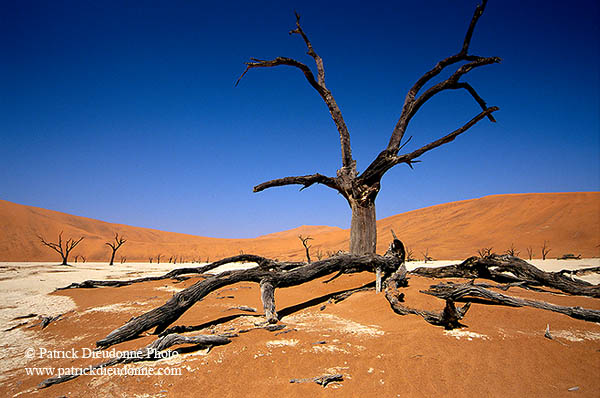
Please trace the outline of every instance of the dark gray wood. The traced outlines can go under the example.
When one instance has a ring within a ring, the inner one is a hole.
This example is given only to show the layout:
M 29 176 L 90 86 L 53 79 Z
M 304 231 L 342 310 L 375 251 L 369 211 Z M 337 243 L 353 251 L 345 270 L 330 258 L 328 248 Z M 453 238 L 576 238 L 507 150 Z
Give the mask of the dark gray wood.
M 159 338 L 147 346 L 141 349 L 129 351 L 127 355 L 120 356 L 90 367 L 91 371 L 106 367 L 122 364 L 133 363 L 143 361 L 153 361 L 164 358 L 159 353 L 175 345 L 190 344 L 194 344 L 198 349 L 231 343 L 230 338 L 238 336 L 233 334 L 225 335 L 208 335 L 186 336 L 175 334 L 171 334 Z M 38 386 L 39 389 L 46 388 L 55 384 L 59 384 L 77 378 L 79 374 L 70 374 L 72 375 L 57 376 L 43 380 Z
M 491 255 L 485 258 L 471 257 L 459 264 L 435 268 L 420 267 L 410 272 L 412 274 L 437 278 L 457 277 L 462 278 L 480 278 L 493 280 L 500 283 L 517 282 L 523 287 L 530 286 L 544 286 L 556 289 L 569 294 L 600 298 L 600 285 L 593 285 L 584 281 L 568 277 L 565 271 L 557 272 L 545 272 L 521 259 L 507 255 Z
M 138 278 L 130 280 L 89 280 L 79 283 L 73 283 L 65 287 L 59 288 L 57 290 L 80 288 L 113 287 L 117 287 L 130 285 L 136 283 L 168 279 L 180 279 L 182 275 L 193 274 L 196 276 L 210 277 L 213 275 L 204 275 L 205 273 L 225 264 L 239 262 L 255 262 L 263 267 L 275 266 L 283 270 L 291 269 L 305 264 L 300 262 L 290 262 L 276 263 L 272 260 L 250 254 L 243 254 L 222 259 L 206 265 L 198 267 L 187 267 L 175 269 L 161 276 Z
M 449 301 L 466 300 L 476 298 L 481 298 L 496 303 L 516 307 L 522 307 L 526 306 L 561 313 L 567 315 L 573 318 L 593 322 L 600 322 L 600 311 L 578 307 L 561 306 L 541 301 L 517 298 L 493 291 L 476 284 L 470 283 L 465 283 L 461 284 L 440 284 L 431 286 L 429 290 L 422 292 Z
M 385 274 L 393 274 L 401 264 L 398 257 L 390 255 L 386 256 L 368 255 L 361 256 L 346 254 L 288 269 L 289 263 L 278 263 L 272 260 L 261 258 L 254 256 L 254 261 L 260 263 L 259 267 L 246 270 L 224 272 L 201 281 L 176 294 L 163 305 L 148 312 L 132 319 L 96 343 L 98 347 L 105 348 L 124 341 L 131 339 L 152 328 L 156 328 L 154 333 L 159 334 L 163 331 L 193 305 L 211 292 L 232 284 L 243 282 L 255 282 L 265 286 L 268 282 L 274 289 L 299 285 L 320 277 L 339 272 L 346 274 L 366 271 L 373 272 L 379 266 Z M 268 287 L 267 304 L 271 308 L 269 300 L 270 287 Z M 274 321 L 275 311 L 269 317 L 269 321 Z

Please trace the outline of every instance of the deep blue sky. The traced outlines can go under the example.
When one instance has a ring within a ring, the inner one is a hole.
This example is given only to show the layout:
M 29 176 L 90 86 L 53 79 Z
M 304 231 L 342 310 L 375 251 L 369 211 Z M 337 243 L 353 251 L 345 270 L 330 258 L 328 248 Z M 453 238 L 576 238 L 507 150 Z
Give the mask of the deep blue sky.
M 217 237 L 252 237 L 305 224 L 349 227 L 350 211 L 345 201 L 334 191 L 318 185 L 298 193 L 298 186 L 275 188 L 253 195 L 252 186 L 274 178 L 318 172 L 332 176 L 340 165 L 339 136 L 323 102 L 297 69 L 283 67 L 250 71 L 237 88 L 233 86 L 249 58 L 293 57 L 313 66 L 300 37 L 287 35 L 294 26 L 294 9 L 302 15 L 303 28 L 325 62 L 327 86 L 334 94 L 350 130 L 354 157 L 362 171 L 385 145 L 399 116 L 407 89 L 440 59 L 458 52 L 477 1 L 315 2 L 77 1 L 22 1 L 0 1 L 0 199 L 125 224 Z M 555 2 L 491 0 L 473 35 L 471 54 L 502 57 L 503 63 L 477 69 L 462 79 L 471 83 L 490 105 L 500 106 L 496 125 L 484 120 L 454 142 L 424 155 L 414 171 L 401 164 L 385 175 L 377 202 L 378 218 L 440 203 L 503 193 L 583 191 L 600 190 L 599 11 L 598 1 Z M 413 150 L 461 126 L 480 111 L 468 94 L 456 91 L 442 94 L 425 105 L 411 123 L 406 136 L 415 136 L 405 150 Z

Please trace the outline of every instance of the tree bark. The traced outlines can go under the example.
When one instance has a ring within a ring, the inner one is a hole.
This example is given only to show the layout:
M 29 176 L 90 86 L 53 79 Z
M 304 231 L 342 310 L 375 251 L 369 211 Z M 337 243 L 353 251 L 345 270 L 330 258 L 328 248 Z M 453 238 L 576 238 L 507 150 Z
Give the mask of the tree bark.
M 276 312 L 274 306 L 274 289 L 300 285 L 314 279 L 338 272 L 343 274 L 367 271 L 372 272 L 379 266 L 385 274 L 392 274 L 401 264 L 399 258 L 394 256 L 381 256 L 367 255 L 363 256 L 343 255 L 287 270 L 283 269 L 287 264 L 278 263 L 268 259 L 262 259 L 257 267 L 245 270 L 235 271 L 227 271 L 199 282 L 176 294 L 163 305 L 132 319 L 122 326 L 114 330 L 106 337 L 96 342 L 97 347 L 105 348 L 136 337 L 141 333 L 155 327 L 154 334 L 159 334 L 164 331 L 194 304 L 211 292 L 226 286 L 241 282 L 256 282 L 261 284 L 261 291 L 265 310 L 269 310 L 267 317 L 268 321 L 276 321 Z
M 350 252 L 355 255 L 374 254 L 376 250 L 377 235 L 376 228 L 376 213 L 374 201 L 369 201 L 365 204 L 360 204 L 352 201 L 351 205 L 352 213 L 350 239 Z

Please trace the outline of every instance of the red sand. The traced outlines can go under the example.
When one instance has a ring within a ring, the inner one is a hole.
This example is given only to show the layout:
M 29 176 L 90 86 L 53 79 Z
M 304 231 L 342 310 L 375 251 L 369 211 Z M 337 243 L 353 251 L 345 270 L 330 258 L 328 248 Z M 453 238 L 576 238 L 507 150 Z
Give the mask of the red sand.
M 494 251 L 502 253 L 513 244 L 524 258 L 528 246 L 534 249 L 534 258 L 539 258 L 542 245 L 546 240 L 551 248 L 550 257 L 555 258 L 566 253 L 580 254 L 584 257 L 600 257 L 600 192 L 562 193 L 499 195 L 439 205 L 389 217 L 378 221 L 378 253 L 384 253 L 390 241 L 389 229 L 394 229 L 398 236 L 413 251 L 415 258 L 422 258 L 425 250 L 435 259 L 463 259 L 475 254 L 481 247 L 493 247 Z M 112 240 L 115 231 L 129 239 L 117 254 L 117 260 L 124 255 L 129 262 L 136 261 L 148 262 L 148 258 L 162 254 L 162 262 L 173 256 L 183 257 L 186 262 L 221 258 L 242 252 L 257 254 L 282 260 L 299 260 L 304 258 L 304 250 L 298 238 L 299 234 L 313 237 L 311 251 L 314 258 L 319 251 L 323 253 L 347 250 L 349 231 L 327 226 L 305 226 L 252 239 L 215 239 L 114 224 L 38 208 L 20 205 L 0 200 L 0 261 L 58 261 L 57 254 L 38 243 L 37 234 L 53 242 L 60 231 L 64 231 L 64 237 L 85 237 L 84 241 L 73 251 L 73 256 L 77 254 L 85 255 L 89 261 L 108 261 L 110 250 L 104 243 Z
M 575 396 L 598 397 L 600 389 L 600 326 L 551 312 L 533 309 L 474 304 L 464 320 L 470 335 L 457 338 L 415 316 L 399 316 L 393 313 L 383 295 L 372 292 L 357 293 L 339 304 L 323 303 L 306 304 L 309 299 L 371 282 L 371 274 L 345 275 L 328 284 L 318 280 L 302 286 L 276 291 L 277 310 L 281 313 L 290 312 L 280 321 L 295 331 L 278 335 L 261 329 L 241 334 L 228 345 L 213 348 L 207 355 L 189 354 L 170 364 L 142 362 L 134 366 L 170 366 L 182 368 L 182 376 L 86 376 L 37 392 L 33 390 L 20 396 L 67 397 L 189 397 L 196 396 L 219 397 L 303 397 L 309 396 L 346 397 L 454 397 L 477 396 L 512 397 L 537 396 Z M 94 343 L 130 318 L 161 304 L 171 296 L 171 292 L 154 289 L 161 286 L 186 287 L 196 280 L 181 282 L 161 281 L 118 288 L 82 289 L 54 293 L 73 297 L 79 308 L 39 332 L 45 348 L 68 350 L 94 347 Z M 224 317 L 243 313 L 229 307 L 243 305 L 261 308 L 258 287 L 250 283 L 240 283 L 227 290 L 213 293 L 193 307 L 174 324 L 181 325 L 198 325 Z M 440 281 L 413 276 L 406 291 L 406 305 L 440 311 L 443 302 L 418 291 Z M 513 287 L 508 294 L 543 300 L 558 304 L 600 309 L 600 300 L 532 292 Z M 33 388 L 45 377 L 27 376 L 21 368 L 0 385 L 0 396 L 10 396 Z M 191 334 L 216 333 L 243 328 L 262 319 L 258 317 L 241 317 Z M 99 360 L 36 359 L 27 366 L 83 367 L 95 363 Z M 345 381 L 324 388 L 314 383 L 292 384 L 289 380 L 315 377 L 331 373 L 342 373 Z M 135 310 L 116 312 L 83 312 L 89 309 L 116 303 L 132 305 Z M 117 351 L 142 347 L 154 340 L 155 336 L 147 336 L 116 346 Z M 544 339 L 546 324 L 557 337 L 553 340 Z M 306 308 L 290 311 L 292 306 L 303 303 Z

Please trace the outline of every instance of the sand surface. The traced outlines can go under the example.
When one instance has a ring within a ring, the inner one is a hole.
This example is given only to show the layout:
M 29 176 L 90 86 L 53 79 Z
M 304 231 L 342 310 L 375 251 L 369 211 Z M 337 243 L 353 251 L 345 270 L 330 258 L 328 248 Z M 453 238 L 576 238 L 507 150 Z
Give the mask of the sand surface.
M 286 328 L 275 333 L 258 328 L 238 335 L 230 344 L 203 351 L 194 351 L 158 361 L 116 366 L 123 369 L 177 369 L 181 374 L 166 376 L 86 376 L 39 391 L 34 388 L 45 377 L 26 374 L 25 367 L 84 367 L 102 360 L 85 358 L 27 358 L 25 352 L 29 348 L 80 352 L 95 347 L 95 342 L 130 319 L 162 304 L 176 292 L 195 283 L 195 278 L 180 282 L 169 280 L 142 283 L 118 288 L 79 289 L 53 292 L 55 288 L 89 279 L 124 279 L 161 274 L 172 269 L 172 264 L 128 264 L 113 266 L 88 263 L 70 267 L 39 263 L 1 263 L 0 269 L 0 326 L 2 338 L 0 369 L 0 396 L 71 397 L 188 397 L 201 395 L 209 397 L 270 396 L 303 397 L 307 395 L 347 397 L 581 396 L 596 397 L 600 394 L 600 325 L 573 319 L 564 315 L 528 308 L 513 308 L 474 303 L 464 320 L 465 328 L 449 331 L 428 324 L 416 316 L 399 316 L 393 313 L 383 295 L 372 292 L 358 293 L 337 304 L 328 301 L 326 295 L 365 284 L 372 280 L 372 274 L 345 275 L 327 284 L 322 283 L 327 277 L 296 287 L 276 290 L 277 309 Z M 176 321 L 175 325 L 204 325 L 204 329 L 190 334 L 234 332 L 253 327 L 262 320 L 259 287 L 252 283 L 240 283 L 210 294 Z M 439 311 L 444 306 L 440 300 L 418 292 L 441 281 L 413 276 L 405 290 L 407 306 Z M 547 301 L 555 304 L 600 309 L 600 300 L 511 288 L 508 293 L 515 296 Z M 535 264 L 548 271 L 600 265 L 599 258 L 576 261 L 546 261 Z M 290 379 L 306 379 L 332 373 L 342 374 L 345 381 L 324 388 L 312 382 L 290 383 Z M 146 335 L 135 340 L 117 345 L 116 350 L 138 349 L 153 341 L 156 336 Z M 38 316 L 19 320 L 13 318 L 32 313 L 45 316 L 63 315 L 42 331 Z M 555 339 L 551 340 L 542 337 L 548 324 Z M 240 310 L 243 306 L 257 308 L 257 313 Z M 437 262 L 427 267 L 456 262 Z M 424 264 L 408 263 L 410 269 Z M 236 264 L 226 268 L 252 266 Z

